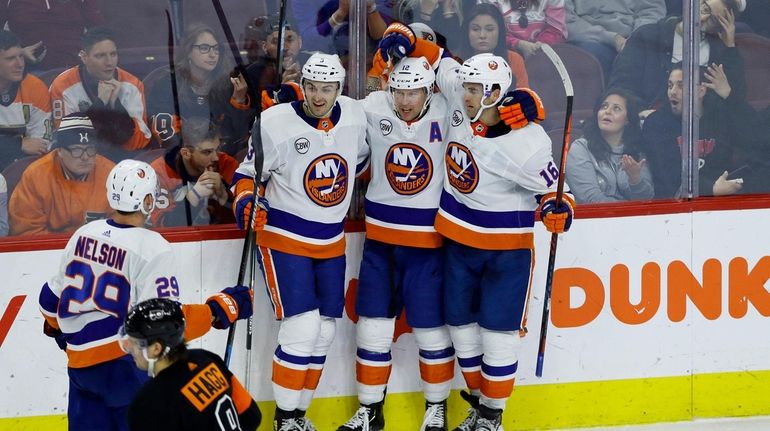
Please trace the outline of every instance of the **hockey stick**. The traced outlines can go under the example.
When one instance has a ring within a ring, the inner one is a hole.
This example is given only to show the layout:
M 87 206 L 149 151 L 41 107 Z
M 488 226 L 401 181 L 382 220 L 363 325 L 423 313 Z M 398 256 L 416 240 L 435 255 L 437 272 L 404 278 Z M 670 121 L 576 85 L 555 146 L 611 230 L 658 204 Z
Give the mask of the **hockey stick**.
M 170 80 L 171 86 L 174 114 L 175 118 L 172 119 L 171 130 L 175 131 L 174 119 L 176 119 L 181 122 L 181 116 L 179 104 L 178 89 L 176 78 L 174 46 L 175 46 L 175 36 L 179 32 L 178 28 L 182 25 L 182 18 L 180 4 L 181 0 L 169 0 L 171 12 L 166 9 L 166 14 L 168 30 L 167 46 L 168 50 Z M 192 220 L 190 204 L 188 200 L 184 199 L 186 221 L 188 227 L 192 225 Z M 180 148 L 184 146 L 183 141 L 183 137 L 180 129 L 179 138 Z M 187 180 L 183 178 L 183 186 L 187 190 L 188 184 Z
M 258 191 L 258 187 L 262 172 L 264 157 L 261 138 L 261 104 L 256 96 L 260 93 L 259 88 L 254 88 L 248 84 L 247 73 L 240 53 L 223 9 L 219 0 L 212 0 L 212 3 L 236 63 L 236 69 L 247 82 L 247 89 L 251 102 L 255 107 L 255 118 L 251 132 L 251 144 L 253 153 L 255 173 L 253 187 L 255 198 Z M 253 248 L 256 235 L 253 229 L 252 224 L 256 212 L 257 200 L 255 199 L 252 205 L 247 224 L 247 228 L 242 251 L 237 284 L 242 286 L 250 257 L 254 252 Z M 236 325 L 235 321 L 229 328 L 224 357 L 225 364 L 229 366 L 233 347 Z M 249 317 L 247 332 L 247 349 L 251 349 L 252 321 Z M 253 289 L 253 282 L 250 287 Z M 259 87 L 258 80 L 256 86 Z
M 169 0 L 170 6 L 171 21 L 175 24 L 172 28 L 173 30 L 173 39 L 177 44 L 181 43 L 182 37 L 183 37 L 184 25 L 182 10 L 182 0 Z
M 278 88 L 282 82 L 283 64 L 283 57 L 285 53 L 285 47 L 284 38 L 286 18 L 286 0 L 280 0 L 279 11 L 279 21 L 278 44 L 278 50 L 276 60 L 276 88 Z
M 563 140 L 556 197 L 556 208 L 560 206 L 563 199 L 565 176 L 565 171 L 570 138 L 572 109 L 574 92 L 570 77 L 564 65 L 558 55 L 549 45 L 543 44 L 542 51 L 554 65 L 562 81 L 567 99 Z M 544 298 L 538 354 L 536 368 L 536 377 L 542 377 L 546 340 L 551 304 L 551 294 L 557 246 L 558 234 L 554 233 L 551 236 L 549 257 Z

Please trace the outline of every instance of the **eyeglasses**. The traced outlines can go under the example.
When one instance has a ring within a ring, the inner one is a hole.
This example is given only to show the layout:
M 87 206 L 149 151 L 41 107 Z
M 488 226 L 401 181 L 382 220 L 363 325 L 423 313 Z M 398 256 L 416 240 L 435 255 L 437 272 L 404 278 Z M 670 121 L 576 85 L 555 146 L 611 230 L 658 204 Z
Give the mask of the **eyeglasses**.
M 216 54 L 220 54 L 220 48 L 219 44 L 214 45 L 204 44 L 195 44 L 191 46 L 197 48 L 200 53 L 203 54 L 207 54 L 213 49 Z
M 524 0 L 519 0 L 517 4 L 517 10 L 519 13 L 518 24 L 520 28 L 527 28 L 529 23 L 528 18 L 526 14 L 528 7 L 528 1 Z
M 94 157 L 97 153 L 97 147 L 92 145 L 83 147 L 77 146 L 63 147 L 75 158 L 81 158 L 85 153 L 89 157 Z

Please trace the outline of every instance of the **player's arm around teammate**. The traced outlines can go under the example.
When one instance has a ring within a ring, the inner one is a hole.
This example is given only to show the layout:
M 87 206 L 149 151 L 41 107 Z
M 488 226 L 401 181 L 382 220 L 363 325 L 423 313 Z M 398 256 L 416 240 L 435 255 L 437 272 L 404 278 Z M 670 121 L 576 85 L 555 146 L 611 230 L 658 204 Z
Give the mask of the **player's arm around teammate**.
M 336 55 L 316 53 L 303 66 L 301 84 L 304 99 L 274 106 L 262 113 L 261 130 L 254 130 L 252 135 L 260 134 L 264 158 L 263 168 L 258 179 L 264 185 L 258 192 L 263 202 L 269 202 L 269 211 L 259 210 L 253 226 L 258 230 L 256 250 L 276 319 L 281 321 L 271 374 L 276 407 L 274 429 L 312 429 L 305 415 L 316 388 L 335 333 L 335 319 L 341 317 L 344 306 L 345 251 L 344 221 L 351 198 L 355 175 L 367 167 L 369 150 L 365 141 L 366 116 L 359 103 L 342 95 L 345 71 Z M 234 178 L 235 214 L 239 226 L 244 227 L 255 199 L 254 180 L 256 174 L 252 147 L 238 169 Z

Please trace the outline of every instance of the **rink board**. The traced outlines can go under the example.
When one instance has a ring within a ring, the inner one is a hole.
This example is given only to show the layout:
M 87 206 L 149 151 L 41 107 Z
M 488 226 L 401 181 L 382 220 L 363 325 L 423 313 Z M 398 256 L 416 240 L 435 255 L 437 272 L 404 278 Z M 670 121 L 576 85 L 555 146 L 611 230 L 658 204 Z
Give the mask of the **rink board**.
M 529 313 L 529 332 L 520 358 L 516 389 L 509 402 L 504 421 L 506 431 L 685 420 L 700 417 L 769 415 L 770 407 L 770 337 L 766 336 L 770 311 L 770 293 L 765 285 L 770 275 L 770 257 L 766 252 L 770 237 L 770 221 L 762 209 L 578 220 L 572 230 L 560 239 L 544 377 L 538 380 L 534 373 L 549 236 L 544 230 L 537 230 L 537 260 Z M 0 253 L 0 271 L 5 277 L 4 289 L 0 289 L 0 419 L 0 430 L 65 429 L 67 382 L 64 354 L 39 331 L 43 322 L 37 308 L 38 287 L 57 269 L 59 250 Z M 337 333 L 310 415 L 321 431 L 333 429 L 355 410 L 354 326 L 348 313 L 338 322 Z M 179 272 L 185 302 L 201 302 L 207 295 L 235 281 L 242 242 L 236 239 L 173 243 L 178 260 L 185 269 Z M 386 416 L 390 430 L 417 429 L 423 415 L 415 347 L 411 333 L 403 333 L 394 346 Z M 255 338 L 249 388 L 269 418 L 272 414 L 270 368 L 277 328 L 261 286 L 256 294 Z M 348 284 L 354 286 L 363 236 L 358 233 L 348 234 Z M 244 325 L 239 326 L 232 368 L 245 381 Z M 223 353 L 226 332 L 214 331 L 193 344 Z M 450 400 L 452 426 L 462 419 L 466 406 L 455 392 Z M 455 388 L 464 385 L 456 372 Z M 9 304 L 20 306 L 16 316 Z

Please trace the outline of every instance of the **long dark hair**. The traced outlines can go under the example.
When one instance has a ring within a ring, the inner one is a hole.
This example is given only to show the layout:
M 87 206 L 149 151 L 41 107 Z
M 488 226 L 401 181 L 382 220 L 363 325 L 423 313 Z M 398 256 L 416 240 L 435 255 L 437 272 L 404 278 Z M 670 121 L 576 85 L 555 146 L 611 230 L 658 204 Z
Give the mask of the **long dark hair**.
M 598 161 L 609 159 L 610 151 L 610 146 L 601 134 L 598 124 L 597 116 L 600 109 L 605 100 L 611 95 L 616 95 L 624 99 L 626 105 L 627 123 L 624 128 L 622 134 L 622 142 L 624 145 L 624 153 L 632 156 L 639 161 L 641 154 L 641 131 L 639 119 L 639 113 L 641 109 L 641 104 L 637 97 L 625 89 L 619 88 L 613 88 L 608 90 L 598 99 L 593 111 L 593 116 L 585 122 L 583 134 L 588 143 L 588 147 L 591 152 Z
M 181 45 L 175 55 L 175 62 L 177 74 L 185 82 L 190 83 L 192 80 L 189 56 L 199 35 L 206 33 L 211 34 L 214 38 L 220 49 L 220 55 L 216 66 L 209 74 L 206 79 L 206 83 L 209 88 L 209 100 L 223 98 L 229 99 L 232 92 L 232 85 L 229 79 L 230 72 L 233 68 L 233 63 L 229 55 L 228 47 L 211 27 L 201 23 L 193 23 L 188 27 Z
M 468 16 L 464 19 L 462 27 L 462 36 L 459 54 L 461 58 L 466 59 L 476 54 L 470 44 L 469 37 L 470 23 L 478 16 L 483 15 L 487 15 L 493 18 L 498 27 L 498 37 L 497 44 L 492 53 L 507 60 L 508 58 L 508 51 L 506 43 L 506 28 L 503 16 L 499 9 L 495 5 L 488 3 L 481 3 L 475 5 L 471 10 Z

